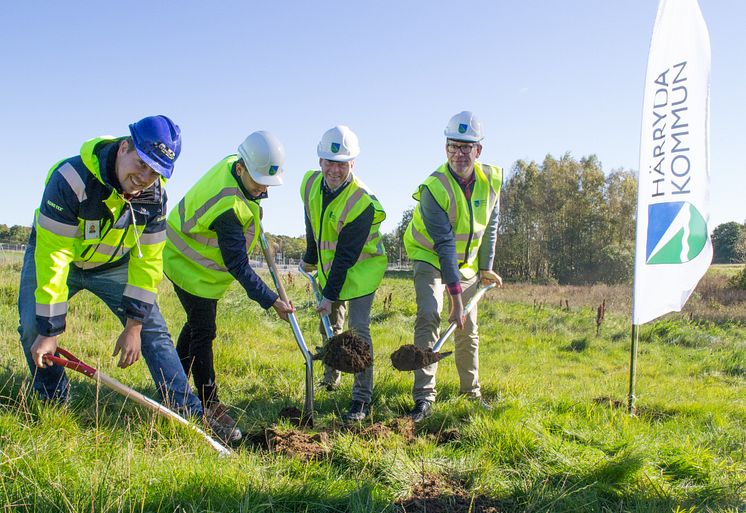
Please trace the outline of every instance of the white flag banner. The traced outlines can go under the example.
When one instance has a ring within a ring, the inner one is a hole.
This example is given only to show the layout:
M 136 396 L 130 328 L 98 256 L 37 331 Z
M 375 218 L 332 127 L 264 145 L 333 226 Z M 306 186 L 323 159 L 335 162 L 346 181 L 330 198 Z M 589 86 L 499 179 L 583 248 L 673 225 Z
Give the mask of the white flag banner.
M 634 289 L 633 296 L 633 325 L 643 324 L 671 311 L 680 311 L 711 263 L 712 247 L 708 232 L 709 210 L 709 92 L 711 55 L 708 31 L 700 10 L 697 0 L 660 0 L 649 53 L 644 93 L 641 134 Z

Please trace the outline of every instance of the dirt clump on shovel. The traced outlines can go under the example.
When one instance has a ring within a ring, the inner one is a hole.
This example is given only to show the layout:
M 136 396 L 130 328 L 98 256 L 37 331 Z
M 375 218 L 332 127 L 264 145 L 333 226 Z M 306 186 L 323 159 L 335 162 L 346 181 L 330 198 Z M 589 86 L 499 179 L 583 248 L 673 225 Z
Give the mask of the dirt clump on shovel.
M 411 371 L 421 369 L 439 361 L 453 353 L 451 352 L 436 353 L 429 349 L 421 349 L 411 344 L 402 346 L 394 352 L 391 356 L 392 365 L 399 371 Z
M 368 342 L 356 335 L 353 330 L 349 330 L 334 336 L 328 341 L 314 357 L 314 359 L 321 359 L 324 363 L 341 372 L 354 373 L 362 372 L 373 364 L 373 359 Z

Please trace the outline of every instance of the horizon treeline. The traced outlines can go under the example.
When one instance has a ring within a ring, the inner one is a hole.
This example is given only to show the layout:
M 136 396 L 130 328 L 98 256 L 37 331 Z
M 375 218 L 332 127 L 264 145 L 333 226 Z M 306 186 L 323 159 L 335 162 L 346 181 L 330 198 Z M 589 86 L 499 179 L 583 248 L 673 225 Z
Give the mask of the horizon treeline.
M 504 176 L 500 202 L 500 216 L 494 268 L 505 280 L 564 284 L 631 283 L 634 265 L 637 194 L 637 171 L 618 169 L 605 174 L 597 155 L 591 155 L 577 159 L 567 152 L 559 160 L 548 154 L 541 163 L 518 160 Z M 713 263 L 743 263 L 746 259 L 746 223 L 728 222 L 717 226 L 711 234 L 715 255 Z M 409 265 L 403 246 L 403 236 L 414 212 L 412 206 L 405 210 L 398 225 L 393 231 L 383 234 L 383 241 L 392 267 Z M 300 260 L 305 250 L 305 238 L 271 234 L 271 244 L 278 261 L 287 263 Z M 25 243 L 30 232 L 30 227 L 0 225 L 0 243 Z M 257 245 L 251 256 L 261 260 L 261 252 Z

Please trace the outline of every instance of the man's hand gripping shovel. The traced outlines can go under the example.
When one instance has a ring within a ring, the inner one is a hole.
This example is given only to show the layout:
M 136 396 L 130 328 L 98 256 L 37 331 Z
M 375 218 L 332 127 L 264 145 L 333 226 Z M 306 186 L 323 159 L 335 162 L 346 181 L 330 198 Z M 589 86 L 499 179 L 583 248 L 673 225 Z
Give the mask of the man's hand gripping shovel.
M 436 342 L 431 350 L 425 350 L 412 345 L 408 345 L 402 346 L 391 355 L 392 364 L 398 371 L 412 371 L 424 368 L 452 354 L 452 352 L 441 353 L 439 352 L 444 343 L 455 330 L 457 326 L 456 322 L 452 322 L 447 329 Z M 464 315 L 468 315 L 477 303 L 487 291 L 495 287 L 497 283 L 491 283 L 488 285 L 484 286 L 479 289 L 467 304 L 464 309 Z
M 326 335 L 326 340 L 322 348 L 312 357 L 316 360 L 321 360 L 326 364 L 339 371 L 351 373 L 361 372 L 373 364 L 373 360 L 368 343 L 356 335 L 352 329 L 339 334 L 334 335 L 328 315 L 324 313 L 320 315 L 322 324 Z M 320 304 L 323 298 L 316 279 L 316 274 L 307 272 L 301 263 L 298 271 L 309 279 L 313 292 L 318 304 Z
M 65 349 L 58 347 L 56 352 L 61 356 L 46 354 L 43 358 L 47 361 L 81 373 L 95 380 L 106 387 L 134 401 L 150 410 L 163 416 L 176 421 L 190 428 L 201 436 L 222 456 L 228 456 L 234 454 L 231 450 L 225 447 L 193 423 L 161 404 L 149 398 L 89 365 L 83 362 Z

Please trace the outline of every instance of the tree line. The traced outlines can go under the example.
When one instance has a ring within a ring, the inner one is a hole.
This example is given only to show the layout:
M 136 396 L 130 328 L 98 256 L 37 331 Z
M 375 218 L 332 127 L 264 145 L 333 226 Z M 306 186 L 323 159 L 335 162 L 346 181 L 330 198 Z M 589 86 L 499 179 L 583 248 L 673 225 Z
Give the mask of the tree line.
M 621 169 L 605 174 L 597 157 L 592 155 L 577 160 L 568 153 L 558 159 L 548 154 L 541 163 L 518 160 L 505 177 L 501 193 L 499 231 L 496 247 L 494 268 L 504 279 L 542 283 L 580 284 L 601 282 L 608 283 L 630 283 L 633 275 L 637 195 L 637 172 Z M 713 263 L 746 263 L 746 223 L 729 222 L 717 226 L 712 233 L 714 252 Z M 412 206 L 404 212 L 396 228 L 391 232 L 382 234 L 390 265 L 409 265 L 403 245 L 403 236 L 414 212 Z M 272 248 L 278 259 L 284 261 L 301 259 L 305 250 L 305 238 L 280 235 L 270 235 Z M 26 243 L 31 228 L 17 225 L 10 227 L 0 224 L 0 243 Z M 251 256 L 262 258 L 258 244 Z
M 18 225 L 14 225 L 10 227 L 4 224 L 0 224 L 0 243 L 21 244 L 25 244 L 28 240 L 29 236 L 31 232 L 31 228 L 29 227 Z

